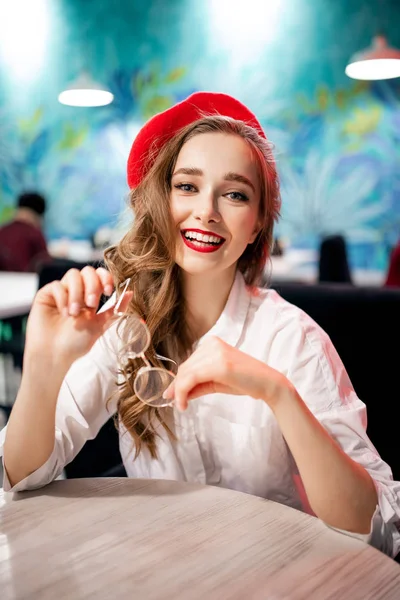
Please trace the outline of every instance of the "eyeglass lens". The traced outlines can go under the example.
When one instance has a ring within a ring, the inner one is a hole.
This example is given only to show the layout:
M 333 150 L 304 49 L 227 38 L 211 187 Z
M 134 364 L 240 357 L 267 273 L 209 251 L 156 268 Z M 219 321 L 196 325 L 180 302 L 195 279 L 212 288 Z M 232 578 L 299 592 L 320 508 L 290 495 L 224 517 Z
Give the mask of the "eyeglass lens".
M 168 406 L 172 403 L 166 400 L 162 397 L 163 393 L 172 382 L 175 376 L 167 370 L 159 368 L 148 368 L 146 367 L 138 371 L 134 384 L 134 389 L 137 396 L 140 400 L 149 405 L 159 407 Z

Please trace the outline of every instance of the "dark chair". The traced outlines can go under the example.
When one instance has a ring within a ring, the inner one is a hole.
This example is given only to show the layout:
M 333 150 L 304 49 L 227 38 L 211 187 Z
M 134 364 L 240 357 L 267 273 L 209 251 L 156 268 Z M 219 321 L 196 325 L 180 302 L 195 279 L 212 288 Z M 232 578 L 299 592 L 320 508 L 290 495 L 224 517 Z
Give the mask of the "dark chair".
M 350 285 L 329 283 L 324 285 L 296 284 L 286 282 L 273 285 L 283 298 L 302 309 L 318 323 L 330 337 L 344 364 L 358 396 L 366 404 L 368 421 L 367 432 L 372 442 L 383 459 L 390 465 L 395 480 L 400 480 L 400 411 L 398 407 L 398 382 L 400 326 L 400 290 L 360 287 Z M 400 564 L 400 553 L 394 560 Z
M 43 265 L 38 272 L 39 280 L 38 287 L 40 288 L 49 283 L 55 280 L 60 280 L 70 268 L 75 268 L 80 270 L 89 265 L 95 268 L 103 265 L 103 261 L 95 261 L 79 262 L 66 259 L 55 259 Z
M 280 283 L 273 286 L 281 296 L 302 309 L 310 316 L 328 333 L 344 364 L 358 396 L 367 405 L 368 425 L 368 435 L 382 457 L 392 468 L 394 479 L 400 480 L 400 442 L 399 374 L 400 310 L 400 289 L 387 289 L 375 287 L 358 287 L 344 284 L 302 285 Z
M 127 476 L 121 460 L 121 456 L 119 450 L 119 435 L 114 423 L 114 419 L 112 416 L 100 430 L 95 439 L 87 441 L 82 449 L 78 454 L 65 468 L 65 473 L 67 478 Z
M 348 262 L 346 242 L 342 235 L 333 235 L 324 237 L 320 245 L 318 272 L 318 282 L 352 283 L 352 279 Z

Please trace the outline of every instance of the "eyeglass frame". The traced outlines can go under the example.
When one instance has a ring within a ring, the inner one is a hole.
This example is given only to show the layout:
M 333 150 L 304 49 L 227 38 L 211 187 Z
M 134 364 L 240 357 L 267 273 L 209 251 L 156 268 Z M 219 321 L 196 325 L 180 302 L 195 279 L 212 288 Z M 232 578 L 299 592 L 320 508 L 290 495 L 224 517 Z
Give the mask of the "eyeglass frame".
M 145 321 L 135 315 L 120 311 L 119 309 L 132 278 L 128 278 L 119 285 L 124 287 L 117 302 L 114 307 L 114 316 L 121 318 L 119 319 L 126 318 L 135 319 L 143 325 L 147 335 L 147 344 L 142 352 L 130 357 L 131 359 L 141 358 L 146 366 L 139 368 L 135 376 L 134 385 L 139 375 L 152 370 L 160 371 L 164 371 L 170 375 L 173 379 L 177 376 L 167 369 L 160 367 L 153 367 L 145 355 L 145 353 L 149 348 L 151 341 L 151 333 Z M 155 408 L 162 408 L 174 406 L 174 400 L 165 401 L 163 404 L 152 404 L 143 400 L 136 394 L 138 398 L 142 403 Z M 155 357 L 163 361 L 167 361 L 172 363 L 177 367 L 177 363 L 173 360 L 156 353 Z

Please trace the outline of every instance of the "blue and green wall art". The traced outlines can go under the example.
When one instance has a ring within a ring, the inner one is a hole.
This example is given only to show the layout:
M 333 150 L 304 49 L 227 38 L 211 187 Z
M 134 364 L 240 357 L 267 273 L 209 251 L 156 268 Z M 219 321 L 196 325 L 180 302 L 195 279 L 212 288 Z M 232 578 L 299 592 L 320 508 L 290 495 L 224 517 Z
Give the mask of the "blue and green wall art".
M 400 5 L 395 1 L 363 3 L 357 0 L 282 0 L 237 2 L 224 0 L 138 0 L 134 2 L 98 0 L 40 0 L 24 4 L 37 26 L 21 30 L 17 8 L 25 0 L 14 0 L 9 7 L 0 9 L 0 223 L 12 217 L 16 195 L 26 189 L 43 191 L 50 203 L 45 225 L 47 238 L 89 239 L 99 227 L 115 225 L 124 213 L 127 198 L 126 161 L 134 136 L 147 119 L 198 90 L 217 91 L 233 94 L 256 113 L 274 147 L 281 181 L 282 216 L 275 232 L 290 246 L 315 249 L 323 235 L 342 232 L 347 239 L 352 267 L 385 270 L 390 249 L 400 237 L 400 80 L 365 82 L 349 79 L 343 72 L 349 55 L 369 45 L 378 25 L 376 15 L 379 7 L 391 45 L 400 47 Z M 59 104 L 57 94 L 84 69 L 113 92 L 115 101 L 106 107 L 74 108 Z M 27 50 L 21 49 L 21 36 L 29 37 Z M 17 35 L 6 33 L 19 23 Z

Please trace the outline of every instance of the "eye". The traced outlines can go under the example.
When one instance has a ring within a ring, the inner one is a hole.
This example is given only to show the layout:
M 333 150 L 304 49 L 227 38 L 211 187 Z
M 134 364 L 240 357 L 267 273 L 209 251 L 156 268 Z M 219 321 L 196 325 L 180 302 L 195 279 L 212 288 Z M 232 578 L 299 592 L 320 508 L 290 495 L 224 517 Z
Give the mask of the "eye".
M 227 194 L 226 195 L 231 199 L 238 202 L 246 202 L 250 199 L 243 193 L 235 191 L 234 191 Z
M 196 191 L 196 189 L 194 185 L 187 183 L 180 183 L 173 186 L 177 189 L 179 189 L 184 192 L 192 192 Z

